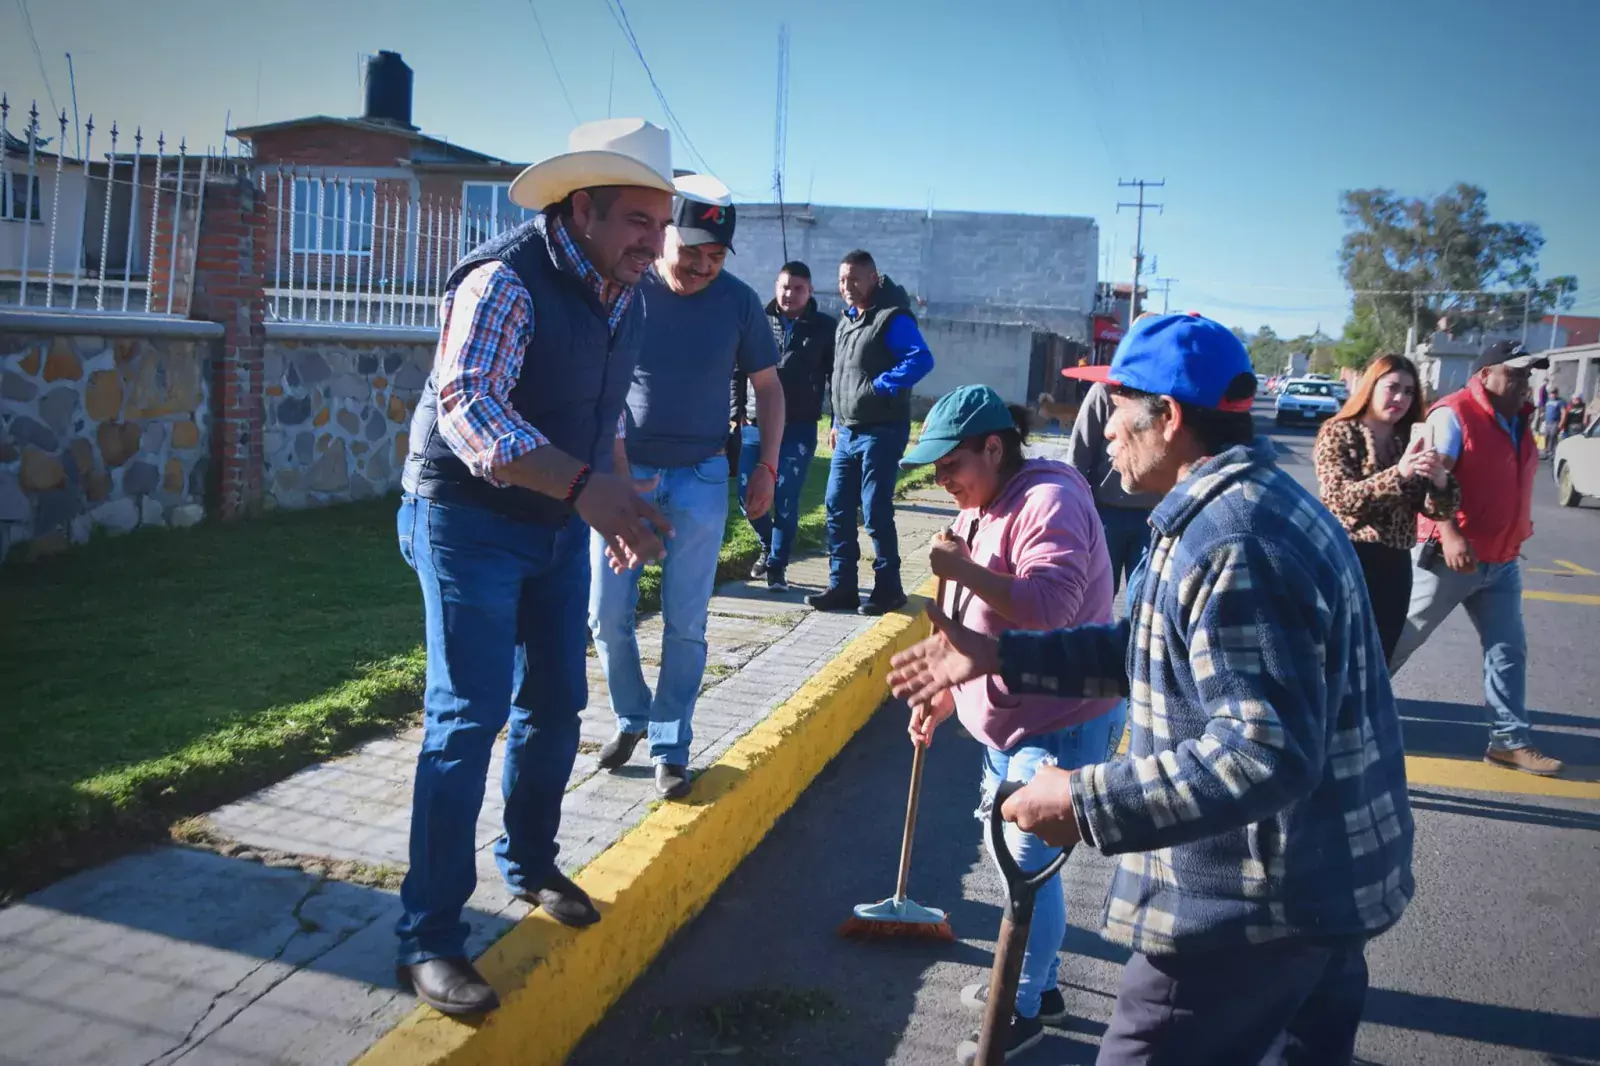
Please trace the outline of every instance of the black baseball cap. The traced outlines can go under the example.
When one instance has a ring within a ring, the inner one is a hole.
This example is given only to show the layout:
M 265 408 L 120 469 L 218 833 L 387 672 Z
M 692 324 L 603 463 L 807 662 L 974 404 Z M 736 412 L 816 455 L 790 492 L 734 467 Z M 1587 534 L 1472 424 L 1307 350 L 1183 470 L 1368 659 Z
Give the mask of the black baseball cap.
M 1502 365 L 1519 370 L 1548 369 L 1550 364 L 1548 358 L 1542 354 L 1528 352 L 1520 342 L 1507 340 L 1493 343 L 1487 346 L 1472 365 L 1472 371 L 1476 372 L 1491 366 Z
M 684 245 L 718 244 L 733 252 L 733 238 L 736 225 L 736 212 L 730 192 L 724 184 L 710 175 L 686 174 L 673 179 L 678 195 L 674 204 L 673 223 Z

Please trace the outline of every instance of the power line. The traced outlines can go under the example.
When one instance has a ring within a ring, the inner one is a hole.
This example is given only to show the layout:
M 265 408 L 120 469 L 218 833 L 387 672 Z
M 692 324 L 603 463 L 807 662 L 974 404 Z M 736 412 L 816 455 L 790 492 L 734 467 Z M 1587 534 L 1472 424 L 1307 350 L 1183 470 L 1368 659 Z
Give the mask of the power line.
M 633 29 L 622 0 L 606 0 L 607 7 L 622 34 L 644 69 L 653 92 L 668 122 L 704 172 L 717 176 L 697 149 L 668 102 L 647 61 Z
M 777 90 L 775 118 L 773 187 L 779 210 L 784 262 L 789 260 L 786 229 L 786 213 L 784 204 L 783 183 L 786 159 L 789 73 L 789 34 L 787 24 L 779 24 L 777 55 Z
M 536 6 L 533 0 L 528 0 L 528 5 L 560 90 L 572 115 L 575 124 L 580 122 L 579 116 L 561 74 Z
M 26 0 L 15 0 L 22 16 L 36 62 L 45 86 L 47 96 L 51 103 L 52 113 L 59 111 L 55 100 L 45 64 L 37 39 Z

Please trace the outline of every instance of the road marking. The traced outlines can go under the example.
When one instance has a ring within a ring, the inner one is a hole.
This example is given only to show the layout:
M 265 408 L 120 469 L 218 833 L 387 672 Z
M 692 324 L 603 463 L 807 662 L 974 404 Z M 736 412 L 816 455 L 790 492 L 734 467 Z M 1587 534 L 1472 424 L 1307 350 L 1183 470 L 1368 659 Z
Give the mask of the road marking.
M 1527 568 L 1529 572 L 1554 575 L 1563 577 L 1578 576 L 1591 577 L 1600 576 L 1600 572 L 1592 570 L 1567 560 L 1557 559 L 1553 560 L 1560 569 L 1533 567 Z
M 1466 790 L 1538 795 L 1571 799 L 1600 800 L 1600 781 L 1590 781 L 1534 776 L 1472 760 L 1429 756 L 1407 756 L 1406 763 L 1408 784 L 1440 786 Z M 1569 768 L 1575 771 L 1592 773 L 1592 768 Z
M 1526 599 L 1591 606 L 1600 606 L 1600 595 L 1566 593 L 1542 591 L 1524 591 L 1523 596 Z

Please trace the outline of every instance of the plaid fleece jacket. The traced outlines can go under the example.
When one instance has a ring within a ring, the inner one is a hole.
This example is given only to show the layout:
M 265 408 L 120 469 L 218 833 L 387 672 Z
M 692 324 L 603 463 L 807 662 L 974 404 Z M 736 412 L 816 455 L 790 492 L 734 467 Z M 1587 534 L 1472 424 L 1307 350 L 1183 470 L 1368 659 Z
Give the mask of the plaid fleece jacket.
M 1398 921 L 1414 890 L 1411 868 L 1413 833 L 1396 705 L 1357 559 L 1343 529 L 1320 503 L 1273 463 L 1274 444 L 1263 438 L 1205 461 L 1151 515 L 1156 538 L 1138 574 L 1128 622 L 1043 633 L 1006 633 L 1000 640 L 1002 675 L 1009 689 L 1089 698 L 1116 691 L 1129 695 L 1129 756 L 1073 773 L 1073 806 L 1084 839 L 1106 854 L 1122 856 L 1107 895 L 1103 936 L 1147 955 L 1235 947 L 1282 938 L 1374 936 Z

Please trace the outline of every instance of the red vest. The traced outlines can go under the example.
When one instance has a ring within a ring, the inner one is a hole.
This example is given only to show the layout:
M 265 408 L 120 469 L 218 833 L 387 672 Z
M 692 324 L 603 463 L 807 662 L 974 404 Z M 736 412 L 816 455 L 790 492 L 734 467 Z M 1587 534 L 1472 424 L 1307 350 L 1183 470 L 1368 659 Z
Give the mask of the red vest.
M 1521 412 L 1520 436 L 1515 444 L 1497 417 L 1482 383 L 1474 377 L 1466 388 L 1441 399 L 1430 411 L 1446 407 L 1454 412 L 1462 428 L 1462 446 L 1453 472 L 1461 487 L 1461 508 L 1455 516 L 1455 525 L 1465 536 L 1481 563 L 1502 563 L 1517 559 L 1522 544 L 1532 535 L 1531 500 L 1538 459 L 1530 431 L 1531 405 Z M 1419 514 L 1418 537 L 1422 543 L 1436 535 L 1437 523 Z

